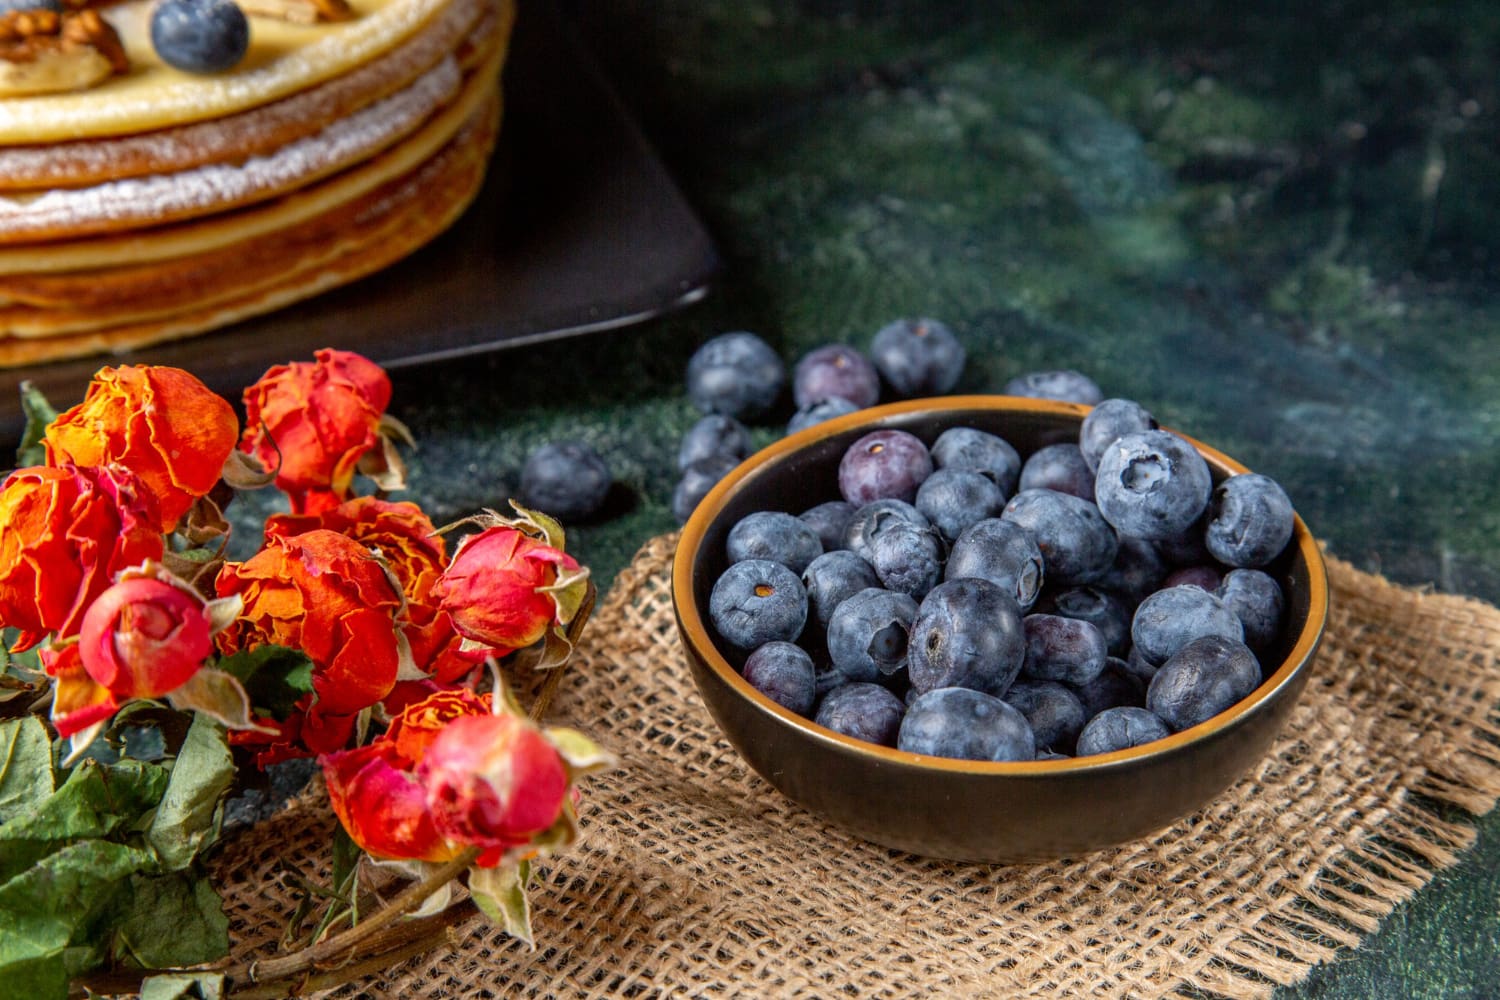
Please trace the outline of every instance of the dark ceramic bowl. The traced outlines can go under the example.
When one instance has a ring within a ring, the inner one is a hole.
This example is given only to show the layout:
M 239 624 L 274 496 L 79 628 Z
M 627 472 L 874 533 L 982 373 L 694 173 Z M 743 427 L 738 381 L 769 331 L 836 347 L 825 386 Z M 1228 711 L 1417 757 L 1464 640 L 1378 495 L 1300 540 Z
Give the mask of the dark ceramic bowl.
M 1025 454 L 1057 440 L 1075 440 L 1086 406 L 1005 396 L 963 396 L 898 403 L 860 411 L 787 437 L 746 460 L 707 495 L 683 530 L 674 561 L 673 594 L 680 633 L 698 689 L 724 734 L 756 772 L 785 795 L 862 838 L 919 855 L 990 863 L 1050 860 L 1124 843 L 1161 829 L 1206 803 L 1261 758 L 1289 715 L 1311 672 L 1328 610 L 1327 580 L 1319 549 L 1300 517 L 1289 548 L 1269 570 L 1283 585 L 1288 607 L 1282 640 L 1264 657 L 1267 678 L 1250 697 L 1203 724 L 1142 747 L 1084 758 L 1012 763 L 971 762 L 914 754 L 850 739 L 786 710 L 750 687 L 740 674 L 743 656 L 717 640 L 706 618 L 712 584 L 726 567 L 725 539 L 738 519 L 759 509 L 798 512 L 837 496 L 836 469 L 843 452 L 856 438 L 879 427 L 907 430 L 930 444 L 947 427 L 970 426 L 1001 435 Z M 1241 464 L 1195 441 L 1217 480 L 1246 470 Z

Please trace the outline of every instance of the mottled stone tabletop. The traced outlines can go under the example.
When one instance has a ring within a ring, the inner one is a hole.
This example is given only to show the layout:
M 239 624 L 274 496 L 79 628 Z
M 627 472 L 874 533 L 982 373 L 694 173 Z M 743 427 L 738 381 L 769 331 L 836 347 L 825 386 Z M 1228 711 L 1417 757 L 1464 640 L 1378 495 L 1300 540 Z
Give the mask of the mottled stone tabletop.
M 669 506 L 678 436 L 697 417 L 681 390 L 684 365 L 697 342 L 727 329 L 755 330 L 791 359 L 830 339 L 865 346 L 877 327 L 904 314 L 940 317 L 962 336 L 971 354 L 960 391 L 991 391 L 1030 369 L 1073 368 L 1282 482 L 1308 523 L 1337 555 L 1403 582 L 1500 601 L 1500 6 L 1481 3 L 1124 4 L 794 0 L 595 0 L 572 11 L 582 33 L 718 242 L 726 265 L 705 303 L 643 326 L 397 374 L 394 411 L 418 436 L 411 495 L 441 518 L 504 503 L 527 450 L 548 439 L 582 438 L 607 456 L 617 483 L 605 515 L 572 531 L 572 546 L 606 584 L 644 540 L 675 527 Z M 1480 844 L 1353 952 L 1280 997 L 1496 997 L 1500 988 L 1500 810 L 1480 821 Z M 759 445 L 778 437 L 790 407 L 755 429 Z

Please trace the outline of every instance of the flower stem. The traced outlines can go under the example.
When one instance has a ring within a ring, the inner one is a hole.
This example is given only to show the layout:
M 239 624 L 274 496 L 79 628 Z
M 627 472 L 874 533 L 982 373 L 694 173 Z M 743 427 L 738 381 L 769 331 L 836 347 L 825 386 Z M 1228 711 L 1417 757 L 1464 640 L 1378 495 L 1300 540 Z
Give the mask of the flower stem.
M 550 707 L 552 701 L 560 687 L 567 664 L 565 663 L 549 671 L 531 706 L 529 714 L 533 721 L 541 722 Z M 576 650 L 586 624 L 596 603 L 597 588 L 589 579 L 583 600 L 567 628 L 567 637 L 572 649 Z

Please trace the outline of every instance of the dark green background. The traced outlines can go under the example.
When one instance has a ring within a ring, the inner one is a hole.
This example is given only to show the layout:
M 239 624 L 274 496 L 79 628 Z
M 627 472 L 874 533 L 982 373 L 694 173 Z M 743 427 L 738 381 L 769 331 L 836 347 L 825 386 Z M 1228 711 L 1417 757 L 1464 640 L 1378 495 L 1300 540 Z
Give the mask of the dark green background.
M 397 375 L 394 411 L 422 441 L 412 460 L 413 494 L 439 520 L 504 503 L 527 450 L 547 439 L 582 438 L 607 455 L 618 483 L 607 517 L 574 530 L 570 544 L 606 583 L 645 539 L 674 527 L 669 508 L 678 435 L 697 417 L 680 391 L 683 367 L 697 342 L 732 328 L 760 332 L 790 360 L 829 339 L 865 345 L 876 328 L 900 315 L 931 314 L 956 329 L 972 353 L 960 390 L 987 391 L 1030 369 L 1072 367 L 1281 481 L 1331 552 L 1399 580 L 1500 601 L 1500 136 L 1500 10 L 1490 4 L 1040 4 L 712 0 L 598 0 L 575 5 L 580 28 L 720 243 L 728 267 L 707 303 L 648 326 Z M 1360 950 L 1279 997 L 1500 997 L 1500 812 L 1479 822 L 1479 848 L 1390 917 Z M 790 408 L 756 430 L 760 444 L 776 438 Z

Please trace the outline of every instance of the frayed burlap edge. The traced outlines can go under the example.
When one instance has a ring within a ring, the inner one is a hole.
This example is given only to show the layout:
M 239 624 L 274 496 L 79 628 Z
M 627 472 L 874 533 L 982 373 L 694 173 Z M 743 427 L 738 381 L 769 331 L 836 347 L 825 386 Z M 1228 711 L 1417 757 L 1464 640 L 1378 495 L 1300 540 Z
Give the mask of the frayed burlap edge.
M 676 635 L 670 600 L 671 535 L 650 542 L 619 577 L 592 624 L 554 708 L 555 720 L 587 730 L 621 756 L 621 768 L 586 782 L 581 843 L 545 865 L 532 891 L 537 947 L 534 951 L 476 919 L 458 927 L 453 944 L 336 995 L 417 998 L 560 997 L 904 996 L 1153 998 L 1194 991 L 1232 998 L 1259 998 L 1351 948 L 1474 841 L 1470 818 L 1494 808 L 1500 784 L 1500 611 L 1477 601 L 1404 589 L 1331 558 L 1332 612 L 1316 671 L 1286 730 L 1263 762 L 1207 807 L 1150 839 L 1076 859 L 1026 866 L 965 865 L 921 859 L 860 842 L 789 802 L 751 773 L 721 737 L 696 696 Z M 217 860 L 239 956 L 272 953 L 293 904 L 285 871 L 322 871 L 332 822 L 315 790 L 283 814 L 229 844 Z

